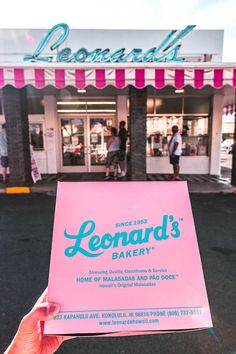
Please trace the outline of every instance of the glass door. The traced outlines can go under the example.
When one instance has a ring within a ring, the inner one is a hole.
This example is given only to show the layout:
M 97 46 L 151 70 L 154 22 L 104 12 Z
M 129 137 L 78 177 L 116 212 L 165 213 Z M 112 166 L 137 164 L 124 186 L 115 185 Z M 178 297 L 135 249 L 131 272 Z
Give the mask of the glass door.
M 61 172 L 75 172 L 104 172 L 107 152 L 107 142 L 110 135 L 110 131 L 114 121 L 114 117 L 100 117 L 88 116 L 86 117 L 61 117 L 61 162 Z
M 105 170 L 105 166 L 107 153 L 107 142 L 110 135 L 110 131 L 114 121 L 113 117 L 89 117 L 89 134 L 88 138 L 89 144 L 89 163 L 91 172 L 102 172 Z
M 77 118 L 61 118 L 61 135 L 62 157 L 62 172 L 87 172 L 88 168 L 88 154 L 86 134 L 86 119 L 82 117 Z

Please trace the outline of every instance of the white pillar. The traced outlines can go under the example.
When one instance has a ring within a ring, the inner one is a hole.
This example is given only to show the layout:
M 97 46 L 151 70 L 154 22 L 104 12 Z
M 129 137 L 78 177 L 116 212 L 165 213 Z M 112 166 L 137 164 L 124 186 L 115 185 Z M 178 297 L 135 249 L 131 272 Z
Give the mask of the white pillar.
M 213 175 L 220 175 L 220 158 L 221 146 L 222 126 L 223 104 L 223 96 L 218 94 L 216 94 L 213 98 L 213 108 L 212 123 L 211 140 L 210 161 L 210 174 Z
M 56 96 L 44 96 L 45 121 L 45 130 L 46 128 L 45 135 L 46 144 L 47 162 L 47 174 L 53 174 L 59 172 L 60 161 L 59 138 L 59 126 L 57 117 L 57 113 Z

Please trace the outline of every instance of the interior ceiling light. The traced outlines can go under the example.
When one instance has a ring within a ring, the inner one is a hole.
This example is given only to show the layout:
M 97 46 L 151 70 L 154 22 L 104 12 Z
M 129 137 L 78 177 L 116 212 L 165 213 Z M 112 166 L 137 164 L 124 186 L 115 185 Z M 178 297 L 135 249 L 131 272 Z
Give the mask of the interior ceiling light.
M 100 113 L 98 112 L 102 113 L 105 112 L 114 113 L 117 111 L 113 109 L 99 109 L 101 110 L 97 109 L 98 110 L 94 109 L 90 109 L 92 110 L 88 109 L 87 112 L 92 113 Z
M 59 113 L 86 113 L 86 110 L 68 110 L 64 109 L 66 110 L 61 109 L 60 111 L 60 109 L 56 111 Z
M 116 101 L 61 101 L 57 102 L 57 105 L 87 105 L 85 104 L 90 105 L 116 105 Z
M 184 93 L 184 89 L 177 89 L 176 88 L 175 93 Z
M 103 110 L 105 109 L 98 110 L 100 109 L 95 110 L 97 109 L 86 110 L 72 109 L 58 109 L 57 112 L 60 113 L 87 113 L 85 112 L 90 113 L 114 113 L 117 111 L 113 109 L 107 109 Z
M 86 101 L 72 101 L 74 102 L 68 101 L 61 101 L 56 103 L 58 104 L 56 105 L 86 105 Z
M 86 89 L 78 89 L 77 92 L 80 93 L 86 93 Z
M 100 101 L 99 102 L 93 101 L 87 101 L 87 105 L 116 105 L 116 101 L 102 101 L 104 102 Z
M 162 105 L 162 99 L 156 99 L 156 106 L 158 107 Z

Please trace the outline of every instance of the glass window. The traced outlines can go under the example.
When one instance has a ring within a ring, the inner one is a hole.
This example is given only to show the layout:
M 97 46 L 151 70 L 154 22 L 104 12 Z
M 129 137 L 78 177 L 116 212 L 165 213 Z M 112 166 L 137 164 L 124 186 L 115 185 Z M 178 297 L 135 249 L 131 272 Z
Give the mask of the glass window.
M 30 96 L 27 98 L 28 102 L 28 114 L 44 114 L 44 110 L 43 97 L 41 96 L 34 96 L 30 97 Z
M 110 134 L 111 136 L 110 130 L 112 126 L 112 119 L 96 118 L 91 118 L 90 121 L 90 137 L 91 159 L 91 165 L 104 165 L 106 161 L 107 149 L 107 142 L 109 138 Z
M 200 116 L 180 116 L 168 115 L 164 116 L 147 117 L 147 137 L 146 152 L 147 156 L 168 156 L 168 142 L 170 141 L 172 134 L 172 125 L 178 125 L 182 138 L 182 154 L 186 156 L 208 156 L 208 117 Z
M 150 114 L 154 114 L 154 99 L 152 98 L 148 98 L 147 101 L 147 113 Z
M 183 135 L 194 136 L 208 135 L 208 117 L 200 116 L 184 116 L 183 121 Z
M 208 117 L 185 116 L 183 121 L 182 136 L 182 154 L 186 156 L 197 156 L 195 155 L 201 156 L 208 155 Z
M 182 116 L 159 116 L 154 117 L 147 117 L 147 137 L 146 152 L 147 156 L 168 156 L 168 143 L 170 139 L 172 134 L 171 129 L 173 125 L 178 125 L 180 130 L 182 129 L 183 120 Z
M 161 98 L 156 98 L 155 101 L 156 113 L 159 114 L 181 114 L 182 112 L 182 97 L 178 98 L 167 98 L 159 97 Z
M 30 139 L 30 143 L 33 147 L 33 150 L 44 150 L 43 131 L 43 124 L 41 123 L 30 123 L 29 126 Z
M 184 99 L 184 113 L 187 114 L 192 114 L 196 113 L 207 114 L 209 113 L 209 98 L 200 98 L 192 97 L 194 98 L 187 97 L 185 98 Z
M 63 166 L 80 165 L 85 165 L 84 142 L 84 120 L 81 118 L 73 118 L 71 119 L 62 119 L 61 122 L 62 145 L 63 161 Z
M 154 111 L 155 117 L 147 116 L 147 143 L 146 148 L 147 156 L 164 156 L 168 155 L 168 142 L 170 141 L 172 134 L 172 125 L 178 125 L 179 131 L 182 135 L 183 147 L 183 155 L 189 156 L 202 155 L 208 155 L 208 125 L 209 117 L 210 99 L 205 97 L 159 97 L 149 97 L 147 100 L 147 114 L 152 115 L 152 100 L 154 100 Z

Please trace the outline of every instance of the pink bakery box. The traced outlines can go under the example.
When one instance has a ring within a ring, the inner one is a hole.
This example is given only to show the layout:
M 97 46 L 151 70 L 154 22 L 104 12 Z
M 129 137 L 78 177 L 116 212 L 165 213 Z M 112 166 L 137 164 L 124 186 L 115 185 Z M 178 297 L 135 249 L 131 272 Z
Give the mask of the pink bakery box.
M 58 182 L 48 289 L 48 301 L 60 304 L 60 313 L 51 320 L 45 323 L 45 334 L 50 335 L 57 334 L 87 336 L 120 336 L 204 329 L 212 327 L 212 323 L 190 201 L 186 182 Z

